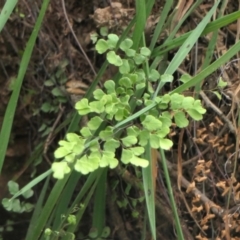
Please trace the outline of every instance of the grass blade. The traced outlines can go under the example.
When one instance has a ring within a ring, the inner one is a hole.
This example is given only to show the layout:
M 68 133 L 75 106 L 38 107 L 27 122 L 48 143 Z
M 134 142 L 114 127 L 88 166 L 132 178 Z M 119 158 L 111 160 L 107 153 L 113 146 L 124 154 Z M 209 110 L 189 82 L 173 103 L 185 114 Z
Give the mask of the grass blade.
M 185 58 L 192 48 L 204 30 L 207 24 L 210 20 L 210 19 L 216 10 L 218 5 L 220 2 L 220 0 L 218 0 L 218 1 L 212 8 L 198 25 L 194 31 L 192 31 L 192 32 L 187 39 L 180 48 L 176 54 L 173 59 L 168 66 L 165 72 L 167 74 L 168 74 L 172 75 L 176 70 Z M 162 85 L 160 81 L 153 97 L 155 98 L 158 94 Z
M 145 154 L 144 158 L 149 160 L 149 166 L 145 168 L 142 168 L 142 173 L 144 190 L 146 203 L 148 215 L 149 223 L 150 223 L 150 227 L 153 239 L 156 240 L 156 227 L 155 208 L 155 198 L 154 181 L 154 177 L 152 173 L 153 161 L 152 162 L 151 149 L 149 143 L 147 147 L 146 146 Z
M 165 4 L 161 14 L 161 18 L 160 18 L 156 27 L 154 31 L 154 32 L 149 48 L 152 51 L 153 50 L 156 43 L 160 34 L 162 31 L 163 26 L 168 16 L 170 11 L 173 4 L 173 0 L 169 0 L 171 1 L 167 1 L 166 4 Z
M 1 32 L 6 23 L 10 16 L 18 1 L 19 0 L 7 0 L 1 12 L 0 17 L 0 32 Z
M 240 11 L 237 11 L 233 13 L 223 17 L 208 24 L 205 29 L 202 33 L 201 36 L 203 36 L 218 29 L 227 25 L 235 21 L 239 18 L 240 18 Z M 191 33 L 192 35 L 192 31 L 182 35 L 181 36 L 158 47 L 153 50 L 152 57 L 155 57 L 161 55 L 166 52 L 170 52 L 169 51 L 182 45 L 184 41 L 188 38 Z
M 4 117 L 0 135 L 0 141 L 1 145 L 0 152 L 0 172 L 1 172 L 9 140 L 13 121 L 20 92 L 23 80 L 30 60 L 34 45 L 44 17 L 46 11 L 49 3 L 49 0 L 44 0 L 38 17 L 35 25 L 31 35 L 27 44 L 21 61 L 19 70 L 18 74 L 12 95 L 11 95 Z
M 105 226 L 105 217 L 106 211 L 105 213 L 106 201 L 106 190 L 107 184 L 106 185 L 107 178 L 107 174 L 108 170 L 109 169 L 105 168 L 97 184 L 94 199 L 93 219 L 92 227 L 98 232 L 98 237 L 100 237 L 103 231 L 103 229 Z

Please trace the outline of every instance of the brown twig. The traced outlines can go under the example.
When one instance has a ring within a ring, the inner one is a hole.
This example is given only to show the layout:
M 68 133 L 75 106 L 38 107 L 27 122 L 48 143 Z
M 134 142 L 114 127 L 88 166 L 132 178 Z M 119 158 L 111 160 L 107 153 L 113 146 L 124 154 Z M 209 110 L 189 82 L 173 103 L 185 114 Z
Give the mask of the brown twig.
M 47 151 L 49 146 L 53 140 L 52 136 L 54 131 L 62 116 L 64 112 L 65 107 L 61 107 L 61 104 L 59 107 L 60 111 L 57 117 L 57 118 L 54 123 L 52 127 L 46 140 L 44 145 L 44 149 L 43 153 L 45 158 L 50 165 L 51 165 L 51 163 L 48 158 L 47 155 Z
M 82 46 L 78 40 L 76 34 L 75 34 L 71 25 L 67 14 L 64 0 L 61 0 L 62 4 L 62 6 L 64 14 L 66 20 L 70 30 L 77 44 L 85 58 L 89 65 L 91 69 L 95 76 L 97 75 L 97 74 L 90 60 L 84 50 Z
M 207 106 L 209 107 L 218 115 L 226 122 L 229 128 L 232 133 L 236 134 L 236 131 L 232 123 L 223 113 L 214 103 L 212 103 L 203 91 L 200 91 L 200 94 Z

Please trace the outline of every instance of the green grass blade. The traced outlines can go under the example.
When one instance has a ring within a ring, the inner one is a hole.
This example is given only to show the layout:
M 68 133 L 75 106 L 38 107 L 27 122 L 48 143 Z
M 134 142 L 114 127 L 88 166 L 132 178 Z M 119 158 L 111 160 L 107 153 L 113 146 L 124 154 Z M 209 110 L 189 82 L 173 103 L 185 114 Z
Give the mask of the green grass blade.
M 38 17 L 35 25 L 31 35 L 27 44 L 21 61 L 19 70 L 17 78 L 15 84 L 14 89 L 9 101 L 4 117 L 0 135 L 1 148 L 0 149 L 0 172 L 1 172 L 9 140 L 13 121 L 20 92 L 23 80 L 29 63 L 34 45 L 44 17 L 46 11 L 49 3 L 49 0 L 44 0 Z
M 92 227 L 97 230 L 98 234 L 98 237 L 100 237 L 102 233 L 105 226 L 106 202 L 106 197 L 107 183 L 106 185 L 107 178 L 107 174 L 108 170 L 109 169 L 105 168 L 97 184 L 94 199 L 93 219 Z
M 177 208 L 175 202 L 175 200 L 173 194 L 171 181 L 169 176 L 167 164 L 164 151 L 161 149 L 160 148 L 160 152 L 163 168 L 164 174 L 165 180 L 166 178 L 166 183 L 169 195 L 169 197 L 171 204 L 172 209 L 174 216 L 176 229 L 177 231 L 177 235 L 179 240 L 184 240 L 184 238 L 182 230 L 181 225 L 178 214 Z
M 203 36 L 218 29 L 227 25 L 235 21 L 239 18 L 240 18 L 240 11 L 235 11 L 237 12 L 232 13 L 214 21 L 208 24 L 205 29 L 202 33 L 201 36 Z M 170 52 L 169 51 L 182 45 L 185 40 L 187 39 L 192 32 L 192 31 L 189 32 L 184 34 L 177 38 L 165 43 L 162 45 L 158 47 L 153 50 L 152 57 L 155 57 L 161 55 L 166 52 Z
M 202 80 L 208 76 L 223 65 L 227 62 L 240 51 L 240 41 L 234 45 L 223 55 L 209 66 L 204 69 L 198 74 L 191 79 L 190 81 L 185 83 L 181 85 L 177 88 L 172 91 L 171 93 L 181 93 L 186 90 L 202 81 Z
M 86 198 L 84 202 L 82 199 L 87 196 L 91 197 L 92 197 L 94 191 L 104 170 L 104 169 L 101 168 L 90 174 L 86 182 L 82 188 L 80 192 L 69 209 L 68 215 L 70 212 L 76 206 L 80 208 L 76 215 L 77 221 L 76 225 L 70 225 L 67 230 L 67 232 L 69 232 L 74 233 L 78 227 L 78 225 L 86 208 L 87 207 L 90 200 L 88 197 Z M 89 194 L 91 195 L 86 195 Z
M 32 216 L 28 230 L 27 234 L 26 239 L 29 239 L 29 236 L 33 234 L 32 231 L 34 225 L 37 224 L 39 215 L 41 214 L 41 212 L 43 205 L 47 190 L 49 186 L 50 175 L 46 180 L 42 189 L 41 193 L 39 197 Z
M 42 233 L 51 214 L 58 200 L 61 195 L 63 189 L 67 182 L 69 178 L 70 174 L 67 174 L 64 179 L 60 180 L 58 180 L 51 192 L 43 209 L 40 216 L 39 215 L 38 221 L 32 228 L 32 234 L 29 234 L 28 238 L 25 239 L 27 240 L 38 239 Z
M 153 50 L 156 43 L 158 39 L 160 34 L 162 31 L 162 29 L 166 20 L 168 16 L 170 11 L 173 4 L 173 0 L 170 0 L 166 2 L 162 11 L 161 16 L 154 31 L 154 32 L 149 48 L 151 51 Z
M 206 68 L 211 62 L 212 61 L 215 48 L 216 44 L 217 44 L 218 30 L 215 30 L 213 33 L 208 45 L 205 58 L 204 59 L 203 66 L 202 64 L 202 69 Z M 218 18 L 221 18 L 223 14 L 223 12 L 225 8 L 226 1 L 223 1 L 221 5 L 221 7 L 218 14 Z M 197 83 L 195 87 L 195 93 L 196 93 L 195 97 L 198 98 L 198 95 L 201 89 L 201 83 Z
M 171 94 L 176 93 L 181 93 L 186 90 L 202 81 L 204 78 L 208 76 L 227 62 L 228 62 L 230 58 L 234 56 L 238 52 L 240 51 L 240 41 L 234 45 L 222 56 L 213 63 L 203 70 L 189 81 L 181 85 L 177 88 L 172 91 Z M 140 116 L 145 113 L 154 108 L 157 104 L 153 103 L 135 113 L 126 119 L 118 123 L 114 126 L 114 130 L 122 127 Z
M 136 50 L 139 45 L 140 41 L 142 37 L 142 34 L 144 31 L 146 20 L 146 9 L 145 0 L 137 0 L 135 1 L 136 7 L 136 22 L 133 34 L 132 38 L 133 42 L 133 44 L 132 48 Z
M 144 168 L 142 168 L 142 173 L 144 190 L 145 198 L 150 226 L 151 231 L 153 239 L 156 240 L 156 226 L 155 207 L 155 200 L 154 181 L 152 171 L 152 167 L 153 162 L 152 161 L 151 148 L 149 142 L 145 149 L 145 154 L 144 158 L 149 160 L 149 164 L 148 167 Z
M 218 5 L 220 2 L 220 0 L 217 1 L 217 2 L 198 25 L 194 31 L 192 31 L 192 32 L 183 44 L 175 55 L 173 59 L 168 66 L 165 72 L 167 74 L 168 74 L 172 75 L 177 69 L 190 51 L 204 30 L 207 24 L 210 20 L 212 16 L 216 10 Z M 158 95 L 159 91 L 162 86 L 161 82 L 160 82 L 155 92 L 154 93 L 154 98 Z
M 30 182 L 14 195 L 13 196 L 10 200 L 12 200 L 23 194 L 23 193 L 32 188 L 48 176 L 52 173 L 52 170 L 50 169 L 40 175 L 36 178 Z
M 204 30 L 207 24 L 210 20 L 212 16 L 216 10 L 218 5 L 220 2 L 220 0 L 217 1 L 217 2 L 198 25 L 195 30 L 191 33 L 187 39 L 180 48 L 169 65 L 165 72 L 165 73 L 170 74 L 172 75 L 176 70 L 185 58 L 192 48 Z
M 189 16 L 194 10 L 195 9 L 201 4 L 203 0 L 199 0 L 195 2 L 190 8 L 187 12 L 178 23 L 174 29 L 172 31 L 168 37 L 166 41 L 167 42 L 173 38 L 182 25 L 183 23 Z
M 69 205 L 71 204 L 72 197 L 77 184 L 79 184 L 78 183 L 81 176 L 80 172 L 72 171 L 71 176 L 70 176 L 68 181 L 61 193 L 61 197 L 60 197 L 58 202 L 56 206 L 56 209 L 54 213 L 54 219 L 52 225 L 51 223 L 52 229 L 52 230 L 56 231 L 60 231 L 60 229 L 62 221 L 62 214 L 63 214 L 67 213 Z
M 10 16 L 18 1 L 19 0 L 7 0 L 0 14 L 0 32 L 1 32 L 6 23 Z

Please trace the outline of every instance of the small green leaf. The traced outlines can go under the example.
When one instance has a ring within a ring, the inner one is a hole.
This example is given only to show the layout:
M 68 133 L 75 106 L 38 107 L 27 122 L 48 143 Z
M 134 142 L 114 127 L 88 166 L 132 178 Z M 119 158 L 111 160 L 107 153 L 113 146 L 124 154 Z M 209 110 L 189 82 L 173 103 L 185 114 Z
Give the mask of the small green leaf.
M 95 100 L 100 100 L 104 95 L 105 97 L 105 93 L 100 89 L 96 89 L 93 93 Z
M 47 127 L 48 126 L 44 123 L 43 123 L 38 130 L 38 132 L 40 132 L 44 131 Z
M 109 140 L 104 143 L 104 150 L 107 151 L 115 152 L 116 149 L 120 146 L 120 142 L 114 139 L 111 139 Z
M 223 81 L 222 77 L 220 77 L 218 81 L 218 85 L 216 85 L 220 88 L 223 88 L 227 86 L 227 82 Z
M 121 42 L 120 47 L 120 49 L 124 51 L 124 52 L 129 49 L 130 49 L 133 44 L 133 42 L 130 38 L 126 38 L 125 40 Z
M 147 167 L 149 164 L 148 160 L 135 156 L 134 156 L 130 159 L 130 163 L 136 166 L 139 166 L 143 168 Z
M 120 121 L 123 120 L 124 116 L 124 110 L 122 109 L 118 109 L 116 113 L 115 114 L 115 119 L 116 121 Z
M 140 134 L 140 129 L 136 126 L 130 126 L 132 127 L 128 127 L 127 130 L 127 135 L 130 136 L 138 136 L 139 132 Z
M 123 149 L 122 148 L 122 153 L 121 160 L 124 164 L 128 164 L 130 161 L 130 160 L 133 156 L 133 154 L 131 150 Z
M 121 140 L 126 147 L 129 147 L 136 144 L 137 142 L 137 138 L 134 136 L 128 136 L 126 137 L 121 139 Z
M 167 103 L 168 104 L 171 100 L 171 96 L 168 94 L 164 94 L 164 95 L 161 99 L 162 104 L 163 103 Z
M 144 147 L 145 146 L 146 146 L 150 137 L 150 135 L 149 131 L 145 130 L 144 130 L 140 132 L 139 135 L 139 145 Z
M 160 138 L 163 138 L 168 134 L 170 133 L 170 128 L 166 125 L 162 125 L 161 129 L 157 130 L 158 131 L 154 134 L 158 134 L 156 135 Z
M 104 27 L 101 27 L 100 30 L 100 35 L 104 37 L 108 35 L 108 29 L 105 25 Z
M 75 104 L 75 108 L 78 112 L 80 115 L 85 115 L 91 112 L 91 110 L 88 104 L 88 99 L 84 98 L 83 99 Z
M 108 42 L 103 39 L 99 39 L 97 42 L 97 44 L 95 46 L 96 51 L 100 54 L 102 54 L 106 52 L 109 48 Z
M 145 151 L 146 150 L 142 147 L 133 147 L 128 149 L 133 153 L 133 155 L 137 156 L 142 155 Z
M 198 99 L 199 100 L 195 100 L 193 108 L 201 114 L 205 114 L 206 113 L 206 109 L 203 108 L 200 100 Z
M 58 146 L 61 146 L 67 149 L 71 149 L 70 150 L 74 147 L 75 143 L 73 142 L 74 143 L 63 140 L 60 140 L 58 144 L 60 145 Z
M 105 237 L 105 239 L 109 237 L 111 232 L 111 231 L 110 227 L 106 226 L 103 228 L 103 230 L 101 236 L 104 240 Z
M 184 113 L 180 111 L 181 112 L 176 112 L 174 115 L 174 119 L 177 126 L 181 128 L 187 127 L 189 123 L 189 122 Z
M 19 199 L 13 199 L 12 202 L 12 211 L 14 212 L 21 213 L 22 211 L 22 209 L 21 204 Z
M 160 147 L 159 138 L 156 134 L 150 134 L 150 144 L 151 148 L 156 149 L 158 149 Z
M 25 199 L 27 199 L 33 196 L 34 192 L 32 189 L 29 189 L 22 194 Z
M 212 93 L 214 93 L 220 101 L 222 98 L 221 94 L 217 91 L 212 91 Z
M 103 151 L 103 154 L 101 159 L 100 162 L 99 166 L 101 167 L 105 167 L 109 166 L 111 169 L 116 168 L 118 164 L 118 160 L 115 157 L 115 156 L 114 152 L 108 151 Z
M 51 167 L 53 172 L 53 177 L 57 179 L 63 179 L 65 174 L 68 174 L 70 171 L 70 169 L 67 163 L 65 162 L 54 162 Z
M 81 159 L 77 160 L 75 166 L 74 165 L 75 170 L 85 175 L 98 169 L 99 165 L 100 158 L 95 155 L 90 155 L 89 157 L 85 156 L 84 155 Z
M 193 78 L 188 74 L 183 74 L 180 78 L 179 80 L 184 83 L 185 83 L 191 80 Z
M 103 113 L 104 111 L 104 102 L 100 101 L 91 101 L 89 105 L 91 112 L 99 113 Z
M 182 107 L 182 102 L 184 98 L 184 96 L 177 93 L 173 93 L 175 94 L 170 95 L 171 101 L 171 109 L 174 110 L 181 109 Z
M 125 59 L 123 59 L 122 62 L 122 64 L 119 68 L 120 73 L 122 74 L 126 74 L 130 72 L 130 68 L 129 61 Z
M 104 87 L 106 88 L 108 94 L 115 93 L 115 82 L 113 80 L 109 80 L 104 83 Z
M 154 69 L 151 69 L 150 73 L 149 74 L 149 80 L 153 82 L 156 82 L 160 77 L 160 75 L 158 71 Z
M 41 107 L 41 111 L 45 112 L 46 113 L 51 111 L 52 109 L 52 105 L 48 102 L 44 102 L 46 103 L 43 103 Z
M 100 117 L 96 116 L 92 118 L 91 118 L 87 125 L 88 126 L 90 130 L 94 130 L 98 129 L 98 128 L 101 124 L 103 121 Z
M 187 112 L 193 119 L 197 121 L 202 120 L 203 117 L 202 114 L 200 114 L 197 110 L 193 109 L 189 109 L 188 111 L 187 109 Z
M 135 56 L 136 52 L 135 50 L 131 49 L 126 49 L 125 52 L 128 57 L 130 57 L 130 58 Z
M 2 204 L 4 208 L 8 211 L 12 211 L 13 205 L 13 200 L 10 201 L 8 198 L 3 198 L 2 200 Z
M 80 132 L 84 138 L 88 138 L 88 137 L 92 136 L 92 134 L 88 127 L 83 127 Z
M 59 87 L 56 87 L 52 89 L 51 93 L 56 97 L 65 97 L 64 93 L 63 92 Z
M 142 47 L 140 50 L 140 54 L 146 57 L 148 57 L 152 54 L 151 53 L 150 49 L 146 48 L 147 47 Z
M 116 46 L 118 42 L 119 38 L 116 34 L 109 34 L 108 36 L 108 40 L 107 41 L 109 49 L 114 49 Z
M 105 141 L 109 140 L 113 138 L 113 128 L 109 126 L 107 127 L 106 128 L 106 129 L 101 131 L 99 134 L 99 137 L 104 141 Z
M 142 55 L 138 54 L 135 54 L 134 59 L 135 63 L 138 65 L 142 64 L 146 59 L 146 57 Z
M 169 139 L 160 139 L 159 142 L 160 147 L 164 150 L 168 150 L 173 146 L 173 142 Z
M 148 130 L 151 131 L 153 131 L 161 128 L 162 124 L 162 122 L 155 117 L 151 115 L 147 115 L 142 123 L 143 127 Z
M 194 101 L 195 101 L 193 97 L 189 96 L 186 97 L 185 96 L 182 102 L 182 106 L 184 109 L 188 109 L 193 108 Z
M 107 54 L 107 59 L 109 63 L 114 65 L 118 67 L 120 67 L 123 63 L 122 59 L 113 51 L 109 51 Z
M 71 225 L 76 225 L 76 216 L 72 214 L 70 214 L 67 219 L 67 222 Z
M 159 117 L 159 119 L 162 123 L 163 126 L 170 127 L 172 124 L 172 118 L 171 114 L 167 111 L 163 112 L 162 113 Z
M 88 236 L 90 239 L 96 239 L 98 237 L 99 233 L 97 228 L 91 228 L 89 233 Z
M 16 194 L 19 190 L 19 186 L 18 183 L 15 182 L 11 180 L 8 182 L 8 188 L 11 195 L 12 195 Z
M 65 157 L 67 155 L 71 152 L 71 150 L 67 149 L 64 147 L 60 147 L 56 149 L 54 153 L 55 158 L 59 159 L 60 158 Z
M 78 143 L 80 139 L 80 136 L 75 133 L 67 133 L 66 138 L 69 142 L 73 142 Z
M 48 87 L 54 86 L 55 85 L 54 80 L 53 82 L 50 78 L 49 80 L 44 81 L 44 85 Z
M 89 143 L 89 147 L 92 152 L 97 151 L 99 152 L 99 149 L 101 149 L 99 143 L 99 139 L 97 138 L 90 141 L 92 142 Z
M 64 160 L 69 163 L 70 163 L 74 162 L 76 155 L 75 153 L 71 153 L 69 154 L 66 156 L 65 156 Z
M 91 34 L 90 33 L 90 38 L 93 44 L 95 44 L 96 43 L 98 38 L 98 34 L 95 32 Z
M 104 95 L 100 101 L 103 106 L 108 104 L 113 104 L 114 102 L 114 93 L 106 95 Z
M 164 83 L 171 82 L 173 81 L 173 76 L 168 74 L 164 74 L 160 76 L 160 81 Z
M 24 203 L 22 210 L 22 212 L 32 212 L 33 208 L 34 210 L 34 205 L 30 203 Z
M 132 83 L 130 79 L 127 77 L 122 77 L 121 79 L 120 77 L 119 84 L 119 85 L 124 87 L 127 88 L 131 88 L 132 87 Z

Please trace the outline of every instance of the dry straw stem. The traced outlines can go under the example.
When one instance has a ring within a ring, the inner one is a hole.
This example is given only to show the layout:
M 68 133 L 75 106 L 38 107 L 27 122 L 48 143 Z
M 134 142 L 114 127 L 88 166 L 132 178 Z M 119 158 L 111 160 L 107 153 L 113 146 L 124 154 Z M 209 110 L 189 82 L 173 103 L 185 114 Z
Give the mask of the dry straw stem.
M 236 131 L 232 123 L 223 113 L 214 103 L 212 103 L 203 91 L 200 91 L 200 94 L 205 103 L 206 103 L 207 107 L 209 107 L 218 115 L 225 121 L 229 128 L 232 133 L 236 134 Z
M 91 69 L 95 76 L 97 75 L 97 74 L 90 60 L 84 50 L 82 46 L 78 40 L 78 39 L 75 33 L 74 32 L 68 17 L 67 14 L 65 6 L 65 4 L 64 0 L 62 0 L 62 6 L 64 14 L 66 20 L 70 30 L 77 44 L 85 58 L 89 65 Z
M 195 187 L 191 187 L 192 184 L 188 181 L 182 176 L 181 179 L 181 184 L 184 188 L 189 189 L 190 189 L 190 192 L 200 199 L 203 203 L 211 209 L 214 214 L 220 217 L 224 216 L 225 210 L 221 208 L 221 207 L 217 205 L 213 202 L 200 191 Z M 177 172 L 173 169 L 173 164 L 172 164 L 168 161 L 167 160 L 168 169 L 171 175 L 177 178 L 178 176 Z

